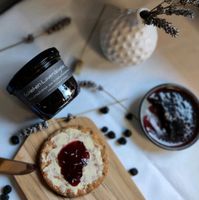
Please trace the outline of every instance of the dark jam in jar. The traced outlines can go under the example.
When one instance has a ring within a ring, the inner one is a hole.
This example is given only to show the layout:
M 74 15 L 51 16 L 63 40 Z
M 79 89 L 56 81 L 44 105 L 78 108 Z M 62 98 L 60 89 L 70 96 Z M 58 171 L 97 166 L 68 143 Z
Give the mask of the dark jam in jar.
M 78 85 L 76 81 L 72 75 L 71 69 L 64 64 L 56 48 L 51 48 L 44 51 L 35 57 L 25 65 L 22 69 L 17 72 L 10 82 L 7 88 L 8 92 L 16 96 L 32 109 L 32 111 L 44 119 L 50 119 L 56 114 L 78 95 L 79 91 Z
M 199 131 L 199 109 L 198 100 L 187 90 L 183 88 L 173 87 L 161 87 L 156 89 L 148 95 L 145 100 L 145 110 L 142 114 L 142 121 L 144 128 L 149 136 L 158 143 L 170 147 L 180 147 L 185 146 L 195 139 L 198 135 Z
M 90 155 L 83 143 L 80 141 L 73 141 L 62 148 L 58 155 L 58 162 L 61 168 L 61 172 L 65 179 L 73 186 L 77 186 L 80 182 L 80 180 L 83 174 L 83 166 L 84 168 L 87 164 L 88 160 L 90 157 Z

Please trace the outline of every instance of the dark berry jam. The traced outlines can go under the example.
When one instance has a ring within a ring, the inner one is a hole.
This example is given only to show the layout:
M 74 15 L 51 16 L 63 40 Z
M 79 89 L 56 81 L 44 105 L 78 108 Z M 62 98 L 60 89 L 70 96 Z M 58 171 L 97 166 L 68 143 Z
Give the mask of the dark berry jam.
M 64 147 L 61 150 L 58 155 L 58 161 L 61 168 L 61 172 L 65 179 L 73 186 L 77 186 L 80 182 L 83 172 L 83 166 L 84 168 L 87 164 L 90 157 L 90 155 L 83 143 L 79 141 L 75 141 L 68 144 Z
M 72 70 L 64 64 L 60 56 L 59 51 L 55 48 L 51 48 L 42 52 L 35 57 L 31 60 L 20 70 L 16 73 L 8 85 L 7 89 L 9 93 L 14 95 L 18 97 L 22 101 L 34 112 L 40 117 L 44 119 L 50 119 L 62 109 L 69 103 L 78 95 L 79 91 L 79 87 L 77 83 L 72 74 Z
M 160 87 L 150 93 L 145 100 L 145 110 L 142 116 L 142 121 L 144 128 L 149 136 L 161 144 L 172 147 L 178 147 L 186 145 L 192 141 L 198 136 L 199 128 L 199 107 L 198 100 L 189 92 L 183 88 L 171 87 Z

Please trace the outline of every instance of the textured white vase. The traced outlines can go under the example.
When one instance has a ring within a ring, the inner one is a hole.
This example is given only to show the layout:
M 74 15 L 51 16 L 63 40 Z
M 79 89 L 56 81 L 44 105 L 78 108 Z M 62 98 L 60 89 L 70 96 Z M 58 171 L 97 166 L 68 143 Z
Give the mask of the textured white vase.
M 156 27 L 147 25 L 144 24 L 139 14 L 142 9 L 137 10 L 127 9 L 119 13 L 115 18 L 107 20 L 103 23 L 100 32 L 100 42 L 101 48 L 105 56 L 109 61 L 125 66 L 138 64 L 147 59 L 151 56 L 155 49 L 156 48 L 158 36 Z

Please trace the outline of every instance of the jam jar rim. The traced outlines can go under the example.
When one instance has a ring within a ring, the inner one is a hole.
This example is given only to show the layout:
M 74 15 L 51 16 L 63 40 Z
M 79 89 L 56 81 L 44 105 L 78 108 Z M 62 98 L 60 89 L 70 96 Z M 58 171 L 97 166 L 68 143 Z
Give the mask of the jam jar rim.
M 191 100 L 192 99 L 195 102 L 198 109 L 198 115 L 199 113 L 199 100 L 196 95 L 187 88 L 178 84 L 174 83 L 165 83 L 152 87 L 142 98 L 139 107 L 139 123 L 142 130 L 144 134 L 152 143 L 161 148 L 166 150 L 175 151 L 183 150 L 193 145 L 199 138 L 199 123 L 198 125 L 196 134 L 194 138 L 183 144 L 179 146 L 170 146 L 163 144 L 150 136 L 145 129 L 143 125 L 142 113 L 142 109 L 143 103 L 148 96 L 157 90 L 163 88 L 171 88 L 179 90 L 177 91 L 182 91 L 189 95 Z
M 60 58 L 60 56 L 59 52 L 55 47 L 51 47 L 41 52 L 34 57 L 25 64 L 22 68 L 17 71 L 8 84 L 7 89 L 7 91 L 11 94 L 13 94 L 17 89 L 16 90 L 16 85 L 18 85 L 19 77 L 19 76 L 23 76 L 23 75 L 27 74 L 28 69 L 29 69 L 36 65 L 36 64 L 39 65 L 39 64 L 44 66 L 44 65 L 50 61 L 48 59 L 51 55 L 52 57 L 51 59 L 58 57 Z

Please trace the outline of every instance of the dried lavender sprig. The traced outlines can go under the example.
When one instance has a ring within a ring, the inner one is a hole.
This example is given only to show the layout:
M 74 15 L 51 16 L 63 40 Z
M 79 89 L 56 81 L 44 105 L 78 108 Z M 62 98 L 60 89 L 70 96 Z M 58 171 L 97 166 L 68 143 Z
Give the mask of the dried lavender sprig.
M 42 131 L 43 129 L 47 129 L 48 127 L 49 126 L 47 121 L 42 121 L 44 122 L 40 122 L 29 127 L 21 130 L 18 134 L 19 137 L 24 138 L 28 137 L 30 135 L 39 132 L 37 131 Z
M 81 88 L 85 88 L 89 89 L 98 90 L 100 91 L 104 89 L 103 88 L 101 85 L 99 85 L 92 81 L 88 80 L 82 80 L 84 81 L 79 81 L 78 83 Z
M 156 15 L 161 15 L 165 13 L 165 8 L 161 5 L 163 4 L 159 4 L 158 6 L 154 8 L 150 11 L 146 11 L 148 12 L 148 16 L 151 17 L 158 16 Z
M 44 28 L 43 32 L 48 34 L 52 34 L 53 33 L 61 30 L 70 24 L 71 24 L 71 18 L 67 17 L 63 17 L 61 18 L 57 20 L 56 20 L 48 26 L 45 28 Z
M 34 40 L 43 35 L 49 35 L 61 30 L 62 30 L 71 23 L 71 18 L 67 17 L 62 17 L 64 18 L 58 19 L 51 24 L 46 27 L 39 33 L 33 33 L 29 34 L 21 39 L 21 40 L 13 44 L 12 44 L 0 49 L 0 52 L 2 52 L 9 49 L 25 43 L 25 44 L 29 44 L 33 42 L 34 42 Z
M 166 15 L 175 15 L 187 17 L 192 18 L 194 18 L 194 13 L 191 9 L 179 8 L 170 7 L 166 9 L 165 12 Z
M 159 10 L 163 9 L 167 9 L 169 7 L 178 8 L 183 7 L 185 8 L 187 6 L 192 6 L 196 7 L 194 6 L 198 7 L 199 5 L 199 0 L 165 0 L 163 1 L 151 10 L 150 12 L 157 11 L 157 14 Z
M 180 2 L 179 3 L 183 5 L 190 5 L 194 6 L 199 7 L 199 0 L 180 0 Z
M 90 89 L 94 89 L 96 91 L 101 91 L 103 92 L 115 101 L 116 101 L 118 105 L 119 105 L 126 111 L 128 111 L 128 108 L 122 104 L 120 100 L 119 100 L 113 95 L 103 87 L 102 86 L 95 83 L 95 82 L 89 80 L 85 80 L 83 81 L 79 81 L 79 86 L 83 88 Z M 137 116 L 136 115 L 132 113 L 134 118 L 137 120 L 138 120 Z
M 144 17 L 146 17 L 147 14 L 147 18 L 150 17 L 148 18 L 152 17 L 156 17 L 156 16 L 165 14 L 166 15 L 174 15 L 187 17 L 192 18 L 194 18 L 194 11 L 190 10 L 192 9 L 183 8 L 179 8 L 171 6 L 169 6 L 166 8 L 165 8 L 161 6 L 160 7 L 156 9 L 158 10 L 151 11 L 153 12 L 149 11 L 146 11 L 146 13 Z
M 168 22 L 164 19 L 153 17 L 149 18 L 144 22 L 148 25 L 153 25 L 164 30 L 165 32 L 169 34 L 173 37 L 176 37 L 179 33 L 178 29 L 171 24 L 173 23 Z
M 199 0 L 165 0 L 163 1 L 155 7 L 152 10 L 148 11 L 150 15 L 154 17 L 158 15 L 165 14 L 167 15 L 166 11 L 173 8 L 173 9 L 178 10 L 183 9 L 187 9 L 186 6 L 197 6 L 198 8 L 199 4 Z M 170 13 L 169 14 L 170 16 Z
M 102 106 L 90 109 L 77 114 L 76 115 L 76 116 L 80 116 L 94 111 L 99 111 L 100 108 L 105 107 L 109 107 L 115 105 L 117 105 L 119 100 L 120 104 L 121 103 L 128 100 L 128 98 L 123 98 L 125 99 L 122 99 L 115 101 L 112 102 Z
M 164 3 L 170 4 L 176 2 L 176 0 L 165 0 L 161 3 L 163 4 Z

